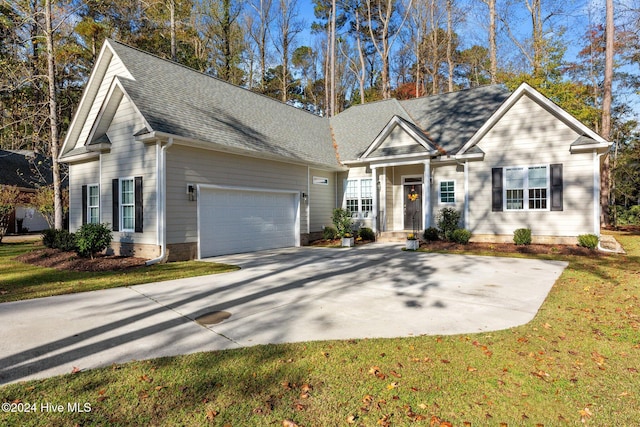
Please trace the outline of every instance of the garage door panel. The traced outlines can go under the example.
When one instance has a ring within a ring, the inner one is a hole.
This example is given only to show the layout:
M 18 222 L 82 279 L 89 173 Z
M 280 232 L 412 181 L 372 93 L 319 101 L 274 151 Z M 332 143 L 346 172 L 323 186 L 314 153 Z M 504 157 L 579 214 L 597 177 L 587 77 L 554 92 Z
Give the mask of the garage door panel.
M 295 246 L 298 242 L 295 228 L 297 212 L 296 199 L 293 194 L 287 193 L 218 189 L 201 189 L 199 206 L 200 244 L 201 257 L 247 252 L 266 249 Z

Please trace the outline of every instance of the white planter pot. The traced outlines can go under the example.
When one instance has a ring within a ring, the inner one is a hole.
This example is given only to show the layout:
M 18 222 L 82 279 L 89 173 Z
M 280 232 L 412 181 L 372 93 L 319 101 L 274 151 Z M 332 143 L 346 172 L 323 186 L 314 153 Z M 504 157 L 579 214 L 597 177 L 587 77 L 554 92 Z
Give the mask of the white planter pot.
M 419 247 L 419 240 L 406 240 L 406 249 L 409 250 L 417 250 Z
M 343 237 L 342 240 L 342 247 L 353 247 L 354 245 L 354 240 L 356 240 L 352 237 L 348 238 L 347 237 Z

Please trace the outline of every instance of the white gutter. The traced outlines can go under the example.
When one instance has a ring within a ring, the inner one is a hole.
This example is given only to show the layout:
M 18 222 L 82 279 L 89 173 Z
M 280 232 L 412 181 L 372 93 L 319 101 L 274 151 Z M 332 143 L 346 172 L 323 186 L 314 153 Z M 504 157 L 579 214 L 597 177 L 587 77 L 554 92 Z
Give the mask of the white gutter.
M 166 248 L 166 172 L 166 151 L 174 142 L 173 137 L 169 137 L 168 142 L 160 148 L 160 152 L 156 156 L 156 164 L 157 175 L 156 179 L 157 185 L 157 197 L 156 221 L 157 227 L 157 240 L 161 249 L 160 255 L 156 258 L 146 261 L 145 265 L 150 266 L 160 262 L 165 262 L 167 253 Z M 162 144 L 158 140 L 158 144 Z

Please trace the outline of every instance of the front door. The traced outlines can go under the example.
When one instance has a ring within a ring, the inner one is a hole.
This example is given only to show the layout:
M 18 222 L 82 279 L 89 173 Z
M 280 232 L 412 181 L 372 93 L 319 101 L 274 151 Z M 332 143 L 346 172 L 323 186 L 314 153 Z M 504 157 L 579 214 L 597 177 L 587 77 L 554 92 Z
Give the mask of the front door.
M 404 230 L 422 230 L 422 183 L 418 184 L 404 184 Z

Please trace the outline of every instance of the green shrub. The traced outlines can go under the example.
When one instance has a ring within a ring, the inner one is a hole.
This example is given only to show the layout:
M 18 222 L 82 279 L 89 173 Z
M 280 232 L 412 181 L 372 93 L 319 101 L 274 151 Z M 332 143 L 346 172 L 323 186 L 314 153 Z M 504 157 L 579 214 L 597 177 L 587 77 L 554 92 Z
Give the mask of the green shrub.
M 450 241 L 452 240 L 452 232 L 459 228 L 459 224 L 461 216 L 460 212 L 453 208 L 445 207 L 438 212 L 437 219 L 437 224 L 440 234 L 445 240 Z
M 76 251 L 76 238 L 74 234 L 66 230 L 62 229 L 58 230 L 54 229 L 48 229 L 43 232 L 43 243 L 46 247 L 54 249 L 58 249 L 64 251 Z
M 365 227 L 361 227 L 363 228 L 360 228 L 358 233 L 359 237 L 363 240 L 371 241 L 375 241 L 375 234 L 371 228 Z
M 95 254 L 102 251 L 108 247 L 112 240 L 112 236 L 111 231 L 107 225 L 103 224 L 85 224 L 80 228 L 76 234 L 77 252 L 80 256 L 93 258 Z
M 338 236 L 337 230 L 333 227 L 327 226 L 325 226 L 323 230 L 323 239 L 328 240 L 332 240 L 337 238 Z
M 455 229 L 451 234 L 451 240 L 457 243 L 463 244 L 467 244 L 469 242 L 472 233 L 468 230 L 464 229 Z
M 514 235 L 513 240 L 516 245 L 527 245 L 531 244 L 532 241 L 531 230 L 527 228 L 521 228 L 514 231 Z
M 621 206 L 612 206 L 611 209 L 612 213 L 615 217 L 616 225 L 640 225 L 640 205 L 635 205 L 628 208 Z
M 351 237 L 352 233 L 351 227 L 352 221 L 351 216 L 351 212 L 348 210 L 340 208 L 333 209 L 332 221 L 337 231 L 339 237 Z
M 432 241 L 436 241 L 439 240 L 439 233 L 437 228 L 433 227 L 426 228 L 423 234 L 424 240 L 428 242 Z
M 593 250 L 597 248 L 599 240 L 598 236 L 597 236 L 593 234 L 584 234 L 578 236 L 578 245 Z

